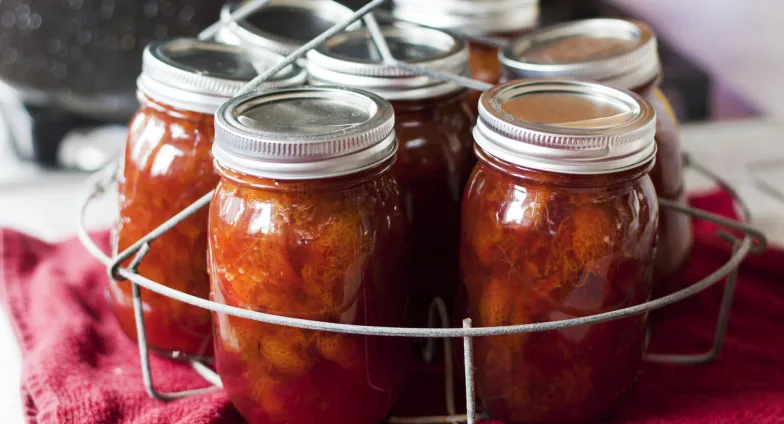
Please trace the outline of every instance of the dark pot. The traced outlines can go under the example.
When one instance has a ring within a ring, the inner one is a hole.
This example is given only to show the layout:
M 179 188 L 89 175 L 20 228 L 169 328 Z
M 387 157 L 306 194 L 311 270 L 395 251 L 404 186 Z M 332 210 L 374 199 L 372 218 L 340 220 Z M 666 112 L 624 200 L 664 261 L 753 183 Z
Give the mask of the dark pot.
M 222 2 L 218 0 L 1 0 L 0 5 L 0 78 L 7 84 L 18 90 L 25 102 L 56 107 L 87 116 L 105 118 L 121 118 L 130 116 L 136 108 L 135 82 L 140 72 L 142 50 L 150 41 L 181 36 L 194 36 L 201 30 L 218 19 Z

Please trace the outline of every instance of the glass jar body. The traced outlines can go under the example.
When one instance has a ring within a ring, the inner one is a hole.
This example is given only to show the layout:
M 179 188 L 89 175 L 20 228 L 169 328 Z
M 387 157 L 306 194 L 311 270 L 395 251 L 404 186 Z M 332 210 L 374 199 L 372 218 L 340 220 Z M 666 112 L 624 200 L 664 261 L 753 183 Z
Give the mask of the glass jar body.
M 392 101 L 396 116 L 396 132 L 400 145 L 393 173 L 401 185 L 404 209 L 408 219 L 412 289 L 409 319 L 409 325 L 416 327 L 428 327 L 429 308 L 434 297 L 442 298 L 449 314 L 453 312 L 460 282 L 459 275 L 459 255 L 460 207 L 465 184 L 476 161 L 471 132 L 476 118 L 466 101 L 467 93 L 464 91 L 439 98 L 415 101 Z M 432 360 L 426 363 L 422 355 L 425 339 L 417 339 L 413 345 L 412 368 L 407 376 L 404 393 L 394 410 L 395 416 L 418 416 L 443 414 L 445 410 L 443 350 L 439 344 Z
M 468 314 L 475 326 L 500 326 L 561 320 L 605 312 L 646 302 L 650 296 L 658 211 L 654 188 L 647 174 L 651 164 L 624 173 L 588 176 L 564 175 L 523 169 L 496 160 L 477 149 L 481 159 L 470 179 L 463 202 L 461 256 L 464 296 Z M 646 316 L 636 316 L 623 319 L 550 331 L 475 339 L 476 384 L 480 398 L 493 418 L 511 423 L 590 422 L 606 413 L 635 380 L 641 363 Z
M 503 73 L 503 68 L 499 59 L 499 48 L 485 44 L 474 42 L 469 42 L 470 49 L 469 66 L 470 71 L 473 78 L 492 84 L 498 84 L 501 80 Z M 492 34 L 487 34 L 500 39 L 511 40 L 526 34 L 534 29 L 534 27 L 522 29 L 518 31 Z
M 683 160 L 677 119 L 668 100 L 658 87 L 658 77 L 655 81 L 633 90 L 641 95 L 655 108 L 657 116 L 656 136 L 657 148 L 656 164 L 650 175 L 657 192 L 657 197 L 687 205 L 687 200 L 683 180 Z M 654 280 L 668 287 L 662 287 L 661 293 L 679 288 L 670 285 L 669 281 L 677 281 L 677 277 L 682 271 L 690 254 L 693 241 L 692 223 L 689 215 L 667 208 L 662 208 L 660 214 L 659 237 L 654 274 Z
M 113 231 L 113 248 L 115 252 L 123 251 L 148 233 L 214 188 L 219 179 L 213 168 L 211 150 L 214 137 L 214 123 L 212 115 L 179 110 L 160 103 L 140 93 L 141 107 L 130 123 L 122 167 L 119 173 L 119 217 Z M 209 278 L 206 267 L 207 225 L 208 211 L 204 209 L 197 212 L 154 241 L 149 252 L 138 268 L 140 274 L 154 281 L 195 296 L 207 298 L 209 291 Z M 164 355 L 208 356 L 212 354 L 211 312 L 141 288 L 148 346 Z M 129 282 L 111 282 L 109 291 L 114 312 L 123 330 L 132 338 L 136 338 L 131 286 Z
M 469 66 L 471 74 L 473 78 L 479 80 L 492 84 L 496 84 L 501 81 L 502 71 L 502 67 L 498 57 L 498 48 L 484 44 L 474 42 L 470 42 L 470 51 Z M 503 37 L 511 39 L 511 35 L 508 37 Z
M 379 168 L 352 176 L 310 181 L 271 181 L 240 174 L 218 167 L 223 177 L 210 207 L 209 252 L 213 300 L 229 305 L 262 312 L 320 321 L 373 326 L 400 326 L 405 324 L 405 308 L 409 291 L 406 263 L 406 222 L 400 206 L 400 191 L 389 170 L 390 161 Z M 366 424 L 384 419 L 400 392 L 408 341 L 402 338 L 372 337 L 306 330 L 272 325 L 217 313 L 214 317 L 216 364 L 225 389 L 238 410 L 252 423 Z
M 466 91 L 444 97 L 418 101 L 391 101 L 397 115 L 395 129 L 399 143 L 398 156 L 393 171 L 401 187 L 404 209 L 409 222 L 409 239 L 411 243 L 412 294 L 411 299 L 411 324 L 418 327 L 427 327 L 428 307 L 435 296 L 441 297 L 450 308 L 453 304 L 459 283 L 459 234 L 460 206 L 465 184 L 475 163 L 471 131 L 475 118 L 465 100 Z
M 472 78 L 491 84 L 497 84 L 501 81 L 503 73 L 503 68 L 499 60 L 499 48 L 475 42 L 469 42 L 470 51 L 469 62 L 469 67 Z M 521 36 L 534 28 L 531 28 L 512 33 L 492 34 L 493 36 L 508 40 Z M 476 113 L 478 102 L 482 92 L 476 91 L 471 91 L 467 99 L 471 105 L 473 111 Z

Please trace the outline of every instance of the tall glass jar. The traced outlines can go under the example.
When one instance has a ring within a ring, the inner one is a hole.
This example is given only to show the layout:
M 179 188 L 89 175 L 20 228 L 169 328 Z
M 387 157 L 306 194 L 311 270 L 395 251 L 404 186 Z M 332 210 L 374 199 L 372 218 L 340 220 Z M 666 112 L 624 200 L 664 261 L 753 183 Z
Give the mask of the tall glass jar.
M 165 42 L 156 42 L 146 48 L 143 60 L 143 72 L 138 81 L 138 96 L 141 106 L 130 124 L 124 158 L 119 175 L 119 218 L 114 228 L 113 247 L 115 253 L 122 251 L 183 209 L 213 189 L 219 180 L 213 168 L 211 151 L 214 133 L 213 113 L 221 103 L 227 100 L 257 73 L 257 67 L 274 64 L 283 58 L 277 54 L 260 52 L 248 53 L 236 47 L 187 39 Z M 141 275 L 186 293 L 205 298 L 209 292 L 209 281 L 206 266 L 207 232 L 207 211 L 199 211 L 157 239 L 138 268 Z M 210 355 L 212 335 L 209 312 L 152 292 L 142 289 L 148 346 L 162 354 L 174 357 Z M 110 281 L 110 292 L 113 309 L 123 330 L 132 338 L 136 337 L 131 287 L 128 282 Z M 305 81 L 304 70 L 292 66 L 270 80 L 270 86 L 297 86 Z
M 403 326 L 409 285 L 406 269 L 406 225 L 398 186 L 391 172 L 397 147 L 392 106 L 379 97 L 362 91 L 330 87 L 308 87 L 245 95 L 226 103 L 216 114 L 216 141 L 213 152 L 221 179 L 210 208 L 209 255 L 213 298 L 220 303 L 267 313 L 327 322 L 374 326 Z M 371 424 L 384 419 L 400 392 L 407 340 L 399 338 L 362 336 L 282 327 L 216 313 L 214 318 L 217 370 L 231 401 L 251 423 Z
M 400 145 L 393 173 L 400 183 L 404 198 L 405 212 L 409 221 L 409 237 L 412 245 L 410 262 L 413 282 L 409 324 L 419 327 L 427 327 L 430 304 L 436 296 L 442 298 L 451 314 L 459 282 L 459 225 L 460 203 L 467 178 L 475 162 L 471 129 L 475 119 L 466 101 L 467 90 L 461 86 L 414 74 L 384 65 L 367 30 L 340 33 L 308 55 L 308 73 L 312 84 L 336 84 L 366 89 L 389 100 L 395 111 L 395 128 Z M 468 50 L 465 43 L 441 31 L 409 25 L 394 27 L 385 25 L 381 30 L 395 58 L 430 69 L 464 75 L 468 72 Z M 426 390 L 428 395 L 438 394 L 432 404 L 434 414 L 443 413 L 443 363 L 440 356 L 429 365 L 422 361 L 422 340 L 414 344 L 417 370 L 432 376 L 430 381 L 437 390 Z M 418 387 L 406 390 L 405 397 L 409 397 L 423 382 L 418 380 L 410 384 Z
M 248 3 L 248 0 L 233 0 L 226 2 L 221 12 L 221 18 L 226 24 L 218 33 L 216 37 L 218 41 L 247 48 L 257 48 L 287 55 L 336 24 L 350 17 L 353 12 L 350 8 L 332 0 L 271 0 L 262 8 L 240 21 L 231 21 L 230 14 L 243 4 Z M 348 28 L 357 30 L 362 24 L 357 21 Z M 304 64 L 304 59 L 297 62 Z
M 476 326 L 507 326 L 583 317 L 646 302 L 650 297 L 658 212 L 656 194 L 648 174 L 655 158 L 655 111 L 640 96 L 595 84 L 557 80 L 529 80 L 502 84 L 483 94 L 480 104 L 480 119 L 474 132 L 480 160 L 469 182 L 463 204 L 461 263 L 467 312 Z M 475 370 L 478 393 L 488 414 L 506 423 L 594 422 L 603 416 L 635 381 L 642 359 L 645 315 L 550 331 L 475 339 Z
M 592 19 L 567 23 L 545 28 L 513 40 L 502 53 L 501 58 L 506 78 L 566 77 L 585 80 L 594 80 L 610 86 L 631 90 L 641 95 L 655 108 L 657 115 L 656 141 L 658 146 L 656 164 L 650 174 L 659 197 L 685 204 L 686 199 L 683 181 L 683 166 L 677 120 L 667 99 L 658 88 L 660 77 L 660 64 L 658 55 L 656 37 L 649 27 L 641 23 L 616 19 Z M 669 209 L 662 209 L 659 229 L 659 239 L 654 279 L 662 285 L 679 273 L 688 259 L 692 244 L 691 220 L 688 215 Z

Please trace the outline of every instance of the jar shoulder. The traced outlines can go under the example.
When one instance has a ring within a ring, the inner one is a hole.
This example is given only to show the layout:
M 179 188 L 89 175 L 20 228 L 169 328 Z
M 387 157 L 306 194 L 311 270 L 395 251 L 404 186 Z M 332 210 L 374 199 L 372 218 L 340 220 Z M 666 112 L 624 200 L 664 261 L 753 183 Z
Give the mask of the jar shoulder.
M 354 318 L 340 317 L 355 304 L 357 291 L 369 282 L 373 293 L 385 293 L 400 284 L 397 270 L 403 268 L 406 249 L 406 223 L 400 205 L 400 194 L 394 179 L 387 176 L 343 190 L 307 190 L 307 184 L 294 192 L 249 187 L 224 180 L 219 184 L 210 207 L 209 230 L 209 247 L 213 286 L 221 289 L 226 302 L 267 311 L 330 320 L 345 319 L 352 323 Z
M 248 186 L 224 179 L 217 187 L 210 210 L 210 219 L 214 238 L 230 240 L 246 237 L 285 236 L 287 244 L 292 238 L 303 242 L 320 238 L 323 234 L 350 231 L 356 237 L 372 239 L 374 233 L 385 230 L 403 220 L 400 204 L 401 200 L 400 190 L 395 179 L 387 174 L 355 186 L 332 190 L 321 186 L 317 183 L 302 182 L 289 190 Z
M 426 108 L 413 110 L 406 108 L 396 108 L 396 123 L 395 128 L 399 146 L 396 167 L 415 167 L 420 168 L 443 167 L 458 168 L 472 165 L 473 161 L 468 159 L 473 157 L 473 140 L 472 131 L 476 118 L 467 105 L 465 97 L 447 104 L 436 104 Z
M 557 240 L 564 231 L 592 233 L 592 237 L 583 241 L 594 243 L 590 248 L 611 249 L 621 245 L 650 244 L 655 240 L 655 234 L 658 223 L 658 204 L 653 184 L 647 175 L 620 185 L 581 187 L 568 184 L 569 177 L 550 184 L 546 181 L 532 181 L 505 174 L 491 167 L 480 164 L 471 177 L 464 197 L 463 208 L 464 231 L 478 238 L 492 237 L 518 239 L 533 235 L 544 241 Z
M 134 116 L 129 125 L 124 158 L 124 173 L 139 173 L 158 178 L 174 177 L 179 180 L 190 175 L 192 180 L 197 180 L 208 174 L 213 174 L 211 149 L 214 139 L 214 118 L 209 115 L 190 113 L 184 116 L 178 116 L 165 111 L 143 106 Z

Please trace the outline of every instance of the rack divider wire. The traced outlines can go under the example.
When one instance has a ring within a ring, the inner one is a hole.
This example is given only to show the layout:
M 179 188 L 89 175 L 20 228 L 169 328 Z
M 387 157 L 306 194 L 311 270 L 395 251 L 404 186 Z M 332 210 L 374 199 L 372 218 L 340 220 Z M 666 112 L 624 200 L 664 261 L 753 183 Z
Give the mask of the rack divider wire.
M 680 364 L 693 364 L 711 361 L 722 349 L 733 298 L 738 266 L 748 254 L 761 252 L 766 246 L 765 236 L 750 225 L 748 209 L 735 190 L 715 174 L 686 156 L 685 164 L 710 178 L 731 195 L 741 213 L 740 220 L 731 220 L 703 210 L 693 208 L 663 199 L 659 199 L 660 206 L 720 225 L 719 235 L 733 246 L 732 253 L 727 262 L 703 279 L 669 295 L 640 304 L 603 313 L 564 320 L 496 327 L 473 327 L 470 319 L 463 319 L 463 328 L 449 328 L 449 318 L 443 301 L 437 298 L 432 301 L 430 328 L 406 328 L 351 325 L 293 318 L 248 310 L 214 302 L 178 291 L 138 274 L 137 269 L 155 240 L 182 221 L 210 203 L 214 191 L 206 194 L 114 257 L 107 256 L 92 240 L 85 227 L 86 216 L 91 202 L 104 194 L 114 184 L 118 161 L 112 161 L 89 180 L 90 191 L 81 207 L 77 230 L 78 237 L 89 253 L 106 266 L 109 277 L 117 281 L 129 280 L 132 287 L 134 312 L 144 385 L 151 398 L 168 401 L 222 388 L 220 377 L 202 362 L 191 361 L 192 368 L 209 383 L 210 387 L 170 393 L 160 392 L 155 388 L 150 365 L 140 287 L 191 305 L 217 312 L 271 324 L 321 331 L 373 336 L 429 338 L 423 355 L 432 357 L 436 340 L 443 340 L 446 353 L 452 350 L 451 338 L 463 338 L 466 390 L 466 415 L 457 415 L 455 411 L 453 385 L 455 368 L 450 355 L 445 355 L 447 416 L 389 418 L 387 422 L 416 424 L 437 423 L 476 422 L 473 356 L 473 338 L 552 330 L 618 319 L 651 311 L 682 300 L 710 287 L 723 279 L 725 284 L 712 347 L 707 352 L 694 355 L 675 355 L 646 352 L 645 359 L 652 362 Z M 372 12 L 387 0 L 373 0 L 355 12 L 349 19 L 337 24 L 298 49 L 276 65 L 257 76 L 243 89 L 243 93 L 252 91 L 266 80 L 359 19 L 363 19 L 384 62 L 399 69 L 459 84 L 471 89 L 483 91 L 492 86 L 460 75 L 443 73 L 402 62 L 394 58 Z M 231 20 L 239 20 L 267 4 L 269 0 L 252 0 L 231 14 Z M 227 21 L 219 21 L 203 31 L 198 38 L 210 39 Z M 450 30 L 453 35 L 481 42 L 493 42 Z M 121 265 L 131 258 L 127 268 Z M 724 229 L 735 230 L 734 235 Z

